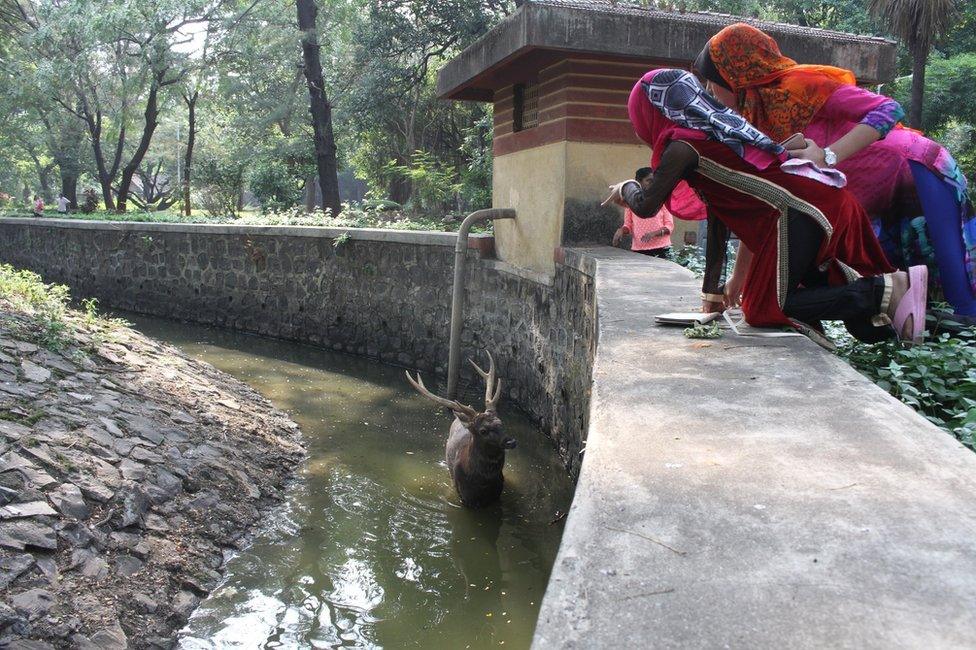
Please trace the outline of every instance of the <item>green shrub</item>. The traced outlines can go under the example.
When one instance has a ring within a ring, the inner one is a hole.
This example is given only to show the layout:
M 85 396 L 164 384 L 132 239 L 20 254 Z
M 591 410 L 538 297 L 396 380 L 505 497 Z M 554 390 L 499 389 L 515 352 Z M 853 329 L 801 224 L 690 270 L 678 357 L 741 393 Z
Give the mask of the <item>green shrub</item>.
M 65 335 L 67 328 L 65 317 L 70 296 L 67 286 L 54 284 L 45 284 L 39 275 L 30 271 L 15 269 L 8 264 L 0 264 L 0 298 L 10 304 L 14 309 L 26 313 L 36 321 L 40 328 L 39 339 L 44 346 L 54 350 L 61 349 L 66 342 Z
M 398 164 L 391 160 L 384 169 L 384 173 L 390 176 L 409 180 L 413 189 L 408 205 L 409 210 L 414 214 L 435 213 L 442 213 L 450 210 L 452 205 L 456 205 L 461 186 L 456 171 L 451 167 L 436 159 L 432 154 L 422 151 L 415 151 L 408 164 Z
M 248 185 L 250 190 L 261 203 L 265 210 L 277 210 L 290 208 L 300 203 L 303 197 L 302 179 L 296 179 L 286 164 L 278 160 L 258 160 L 253 163 L 248 172 Z
M 839 336 L 832 334 L 838 341 L 838 353 L 860 372 L 934 423 L 952 433 L 970 448 L 976 449 L 976 330 L 971 329 L 955 335 L 942 334 L 914 347 L 905 348 L 895 341 L 871 345 L 859 343 L 845 334 Z
M 240 211 L 240 203 L 243 186 L 244 164 L 240 161 L 228 161 L 211 158 L 201 161 L 197 168 L 196 175 L 196 183 L 199 187 L 198 201 L 208 216 L 212 218 L 228 217 L 233 218 L 237 216 Z

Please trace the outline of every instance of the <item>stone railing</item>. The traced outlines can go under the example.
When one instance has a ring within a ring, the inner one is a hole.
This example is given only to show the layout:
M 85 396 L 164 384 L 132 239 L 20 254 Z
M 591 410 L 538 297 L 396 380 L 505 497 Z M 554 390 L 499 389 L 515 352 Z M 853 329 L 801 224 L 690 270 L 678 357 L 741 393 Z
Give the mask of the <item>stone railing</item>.
M 285 226 L 278 227 L 0 218 L 0 260 L 39 272 L 47 281 L 68 284 L 77 297 L 97 297 L 101 306 L 219 326 L 328 347 L 444 376 L 447 363 L 451 289 L 456 235 L 451 233 Z M 489 235 L 470 236 L 461 355 L 474 357 L 483 349 L 491 350 L 506 381 L 506 396 L 528 413 L 555 441 L 568 470 L 575 476 L 580 463 L 581 435 L 585 430 L 595 327 L 592 278 L 580 264 L 559 264 L 553 278 L 521 272 L 490 257 L 493 240 Z M 463 363 L 462 384 L 475 379 Z

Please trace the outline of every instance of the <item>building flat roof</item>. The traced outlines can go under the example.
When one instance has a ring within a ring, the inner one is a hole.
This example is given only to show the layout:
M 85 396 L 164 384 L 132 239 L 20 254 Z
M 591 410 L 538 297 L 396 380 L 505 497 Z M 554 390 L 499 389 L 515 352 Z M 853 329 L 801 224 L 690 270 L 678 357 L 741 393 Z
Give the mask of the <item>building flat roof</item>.
M 607 0 L 529 0 L 443 67 L 439 74 L 437 87 L 438 97 L 460 100 L 490 101 L 495 90 L 510 84 L 531 81 L 540 69 L 572 54 L 617 61 L 646 61 L 657 65 L 668 64 L 682 67 L 693 61 L 707 40 L 723 27 L 734 22 L 746 22 L 762 29 L 776 38 L 783 52 L 799 62 L 828 64 L 852 70 L 862 83 L 875 83 L 892 79 L 896 70 L 896 43 L 887 39 L 712 13 L 662 11 L 634 5 L 617 4 Z

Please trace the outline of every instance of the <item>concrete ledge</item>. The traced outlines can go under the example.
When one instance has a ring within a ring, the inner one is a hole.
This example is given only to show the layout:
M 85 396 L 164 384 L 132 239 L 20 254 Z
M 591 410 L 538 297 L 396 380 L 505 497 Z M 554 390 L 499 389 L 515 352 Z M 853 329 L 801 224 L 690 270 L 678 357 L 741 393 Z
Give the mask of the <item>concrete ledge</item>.
M 604 248 L 580 251 L 595 263 L 598 332 L 587 443 L 576 494 L 536 630 L 533 648 L 951 648 L 972 647 L 976 612 L 976 455 L 837 359 L 805 339 L 749 339 L 729 337 L 707 342 L 686 339 L 680 330 L 653 326 L 654 314 L 697 307 L 698 284 L 686 270 L 667 262 Z
M 288 236 L 333 239 L 345 235 L 354 240 L 400 243 L 419 245 L 454 247 L 457 239 L 456 233 L 432 231 L 415 231 L 384 229 L 305 226 L 271 226 L 249 225 L 162 223 L 123 221 L 92 221 L 77 219 L 63 219 L 0 217 L 0 224 L 33 225 L 40 227 L 49 227 L 126 232 L 204 233 L 213 234 L 240 234 L 258 236 Z M 486 246 L 485 240 L 493 240 L 493 236 L 486 234 L 470 234 L 467 247 L 482 250 L 493 250 L 492 246 Z

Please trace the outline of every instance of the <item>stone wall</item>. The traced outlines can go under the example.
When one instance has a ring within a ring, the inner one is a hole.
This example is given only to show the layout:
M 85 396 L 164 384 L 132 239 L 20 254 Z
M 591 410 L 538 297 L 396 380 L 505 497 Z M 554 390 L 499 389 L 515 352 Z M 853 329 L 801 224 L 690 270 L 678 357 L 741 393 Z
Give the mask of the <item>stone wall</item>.
M 303 342 L 357 354 L 443 376 L 446 372 L 455 235 L 358 229 L 118 223 L 0 218 L 0 260 L 39 272 L 47 281 L 68 284 L 76 297 L 97 297 L 102 307 L 169 317 Z M 505 383 L 505 396 L 527 412 L 554 440 L 571 475 L 578 474 L 583 433 L 586 429 L 595 327 L 592 275 L 581 262 L 558 264 L 553 278 L 522 274 L 480 252 L 491 249 L 491 237 L 473 236 L 468 254 L 466 305 L 461 354 L 475 358 L 484 347 L 493 352 Z M 464 364 L 461 378 L 476 397 L 482 389 Z

